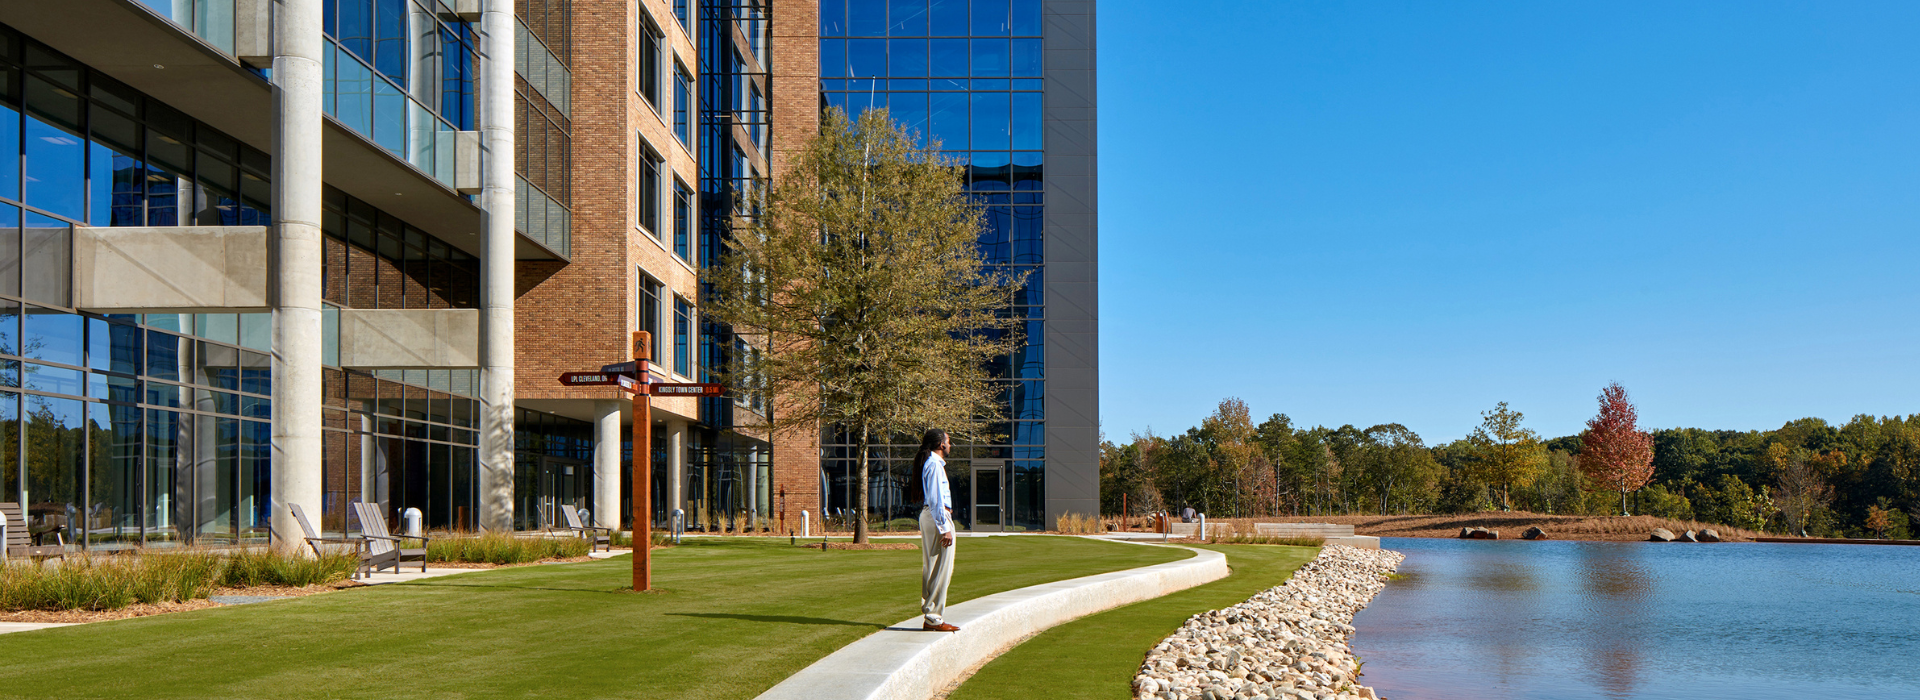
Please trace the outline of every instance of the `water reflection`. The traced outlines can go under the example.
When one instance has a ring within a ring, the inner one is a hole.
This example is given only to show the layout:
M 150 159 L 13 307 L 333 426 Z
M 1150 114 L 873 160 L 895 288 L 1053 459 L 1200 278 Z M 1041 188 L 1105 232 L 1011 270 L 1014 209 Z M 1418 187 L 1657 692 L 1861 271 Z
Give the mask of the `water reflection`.
M 1645 563 L 1638 556 L 1649 550 L 1643 547 L 1614 545 L 1607 543 L 1570 543 L 1576 551 L 1584 590 L 1584 625 L 1576 631 L 1584 642 L 1588 661 L 1586 673 L 1590 683 L 1603 691 L 1608 698 L 1631 698 L 1638 683 L 1639 654 L 1637 641 L 1647 626 L 1650 599 L 1654 596 L 1654 582 Z
M 1741 544 L 1714 545 L 1389 539 L 1385 545 L 1409 554 L 1402 573 L 1356 620 L 1355 649 L 1367 663 L 1364 681 L 1394 700 L 1473 698 L 1801 698 L 1863 694 L 1920 697 L 1920 644 L 1920 596 L 1914 595 L 1913 572 L 1920 571 L 1920 548 Z

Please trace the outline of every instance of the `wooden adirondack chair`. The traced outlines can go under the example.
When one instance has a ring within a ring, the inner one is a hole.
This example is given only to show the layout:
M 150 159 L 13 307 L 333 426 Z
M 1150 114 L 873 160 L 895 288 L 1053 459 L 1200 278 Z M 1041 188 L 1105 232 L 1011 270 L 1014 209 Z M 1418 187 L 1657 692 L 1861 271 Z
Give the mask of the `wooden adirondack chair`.
M 56 532 L 54 536 L 56 545 L 34 545 L 24 510 L 19 503 L 0 503 L 0 513 L 4 513 L 4 547 L 6 556 L 22 556 L 43 558 L 50 557 L 63 557 L 67 554 L 63 538 Z
M 361 560 L 361 572 L 369 575 L 389 566 L 398 574 L 403 561 L 420 561 L 422 573 L 426 572 L 427 546 L 429 538 L 409 535 L 391 535 L 387 526 L 381 506 L 376 503 L 354 502 L 354 509 L 360 520 L 362 537 L 365 543 Z M 403 540 L 419 540 L 419 548 L 402 548 L 399 543 Z
M 323 555 L 321 544 L 332 544 L 349 545 L 359 549 L 365 540 L 350 538 L 328 538 L 320 536 L 298 504 L 290 503 L 288 505 L 291 514 L 301 528 L 305 542 L 309 545 L 316 557 Z
M 573 505 L 560 505 L 566 529 L 575 534 L 590 541 L 590 551 L 594 551 L 596 547 L 602 548 L 606 551 L 611 551 L 611 528 L 585 526 L 577 510 Z

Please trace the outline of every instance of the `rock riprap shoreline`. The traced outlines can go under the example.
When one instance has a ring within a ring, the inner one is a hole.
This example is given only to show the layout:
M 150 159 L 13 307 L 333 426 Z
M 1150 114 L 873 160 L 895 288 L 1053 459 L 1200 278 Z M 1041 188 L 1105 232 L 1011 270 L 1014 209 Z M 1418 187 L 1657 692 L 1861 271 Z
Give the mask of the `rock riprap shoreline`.
M 1386 578 L 1404 559 L 1404 555 L 1388 550 L 1366 550 L 1336 545 L 1323 548 L 1319 555 L 1296 571 L 1285 584 L 1260 593 L 1233 607 L 1197 614 L 1150 651 L 1133 681 L 1136 698 L 1167 700 L 1345 700 L 1376 697 L 1372 690 L 1355 682 L 1359 663 L 1345 643 L 1354 630 L 1349 622 L 1385 585 Z

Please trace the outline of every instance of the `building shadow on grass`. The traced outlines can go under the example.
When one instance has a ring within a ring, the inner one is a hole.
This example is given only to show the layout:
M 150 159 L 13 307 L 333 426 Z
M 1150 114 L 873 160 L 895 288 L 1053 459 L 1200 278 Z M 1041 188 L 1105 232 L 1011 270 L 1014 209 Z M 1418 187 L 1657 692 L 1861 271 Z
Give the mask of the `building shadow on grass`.
M 728 619 L 754 622 L 823 625 L 853 626 L 883 629 L 885 625 L 823 618 L 794 616 L 715 613 L 666 613 L 666 615 L 714 619 Z
M 573 588 L 504 584 L 483 584 L 441 581 L 432 579 L 402 582 L 385 585 L 443 588 L 464 588 L 508 590 L 542 591 L 599 594 L 629 594 L 633 592 L 629 587 L 613 588 Z M 666 590 L 656 588 L 654 592 L 666 593 Z M 358 589 L 371 587 L 354 587 Z

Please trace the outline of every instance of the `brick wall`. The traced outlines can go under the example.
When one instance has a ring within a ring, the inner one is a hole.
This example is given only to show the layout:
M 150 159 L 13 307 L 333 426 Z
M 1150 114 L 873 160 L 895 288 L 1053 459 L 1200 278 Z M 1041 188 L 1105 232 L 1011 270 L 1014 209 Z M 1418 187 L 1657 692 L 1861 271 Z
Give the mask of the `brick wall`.
M 784 173 L 795 153 L 817 132 L 819 123 L 818 0 L 773 0 L 770 45 L 771 65 L 771 92 L 772 172 L 777 179 Z M 789 511 L 811 510 L 816 526 L 820 521 L 820 453 L 817 427 L 804 427 L 798 430 L 784 430 L 773 438 L 773 460 L 775 507 L 780 508 L 779 495 L 784 488 Z M 787 514 L 788 522 L 797 522 L 797 511 Z

